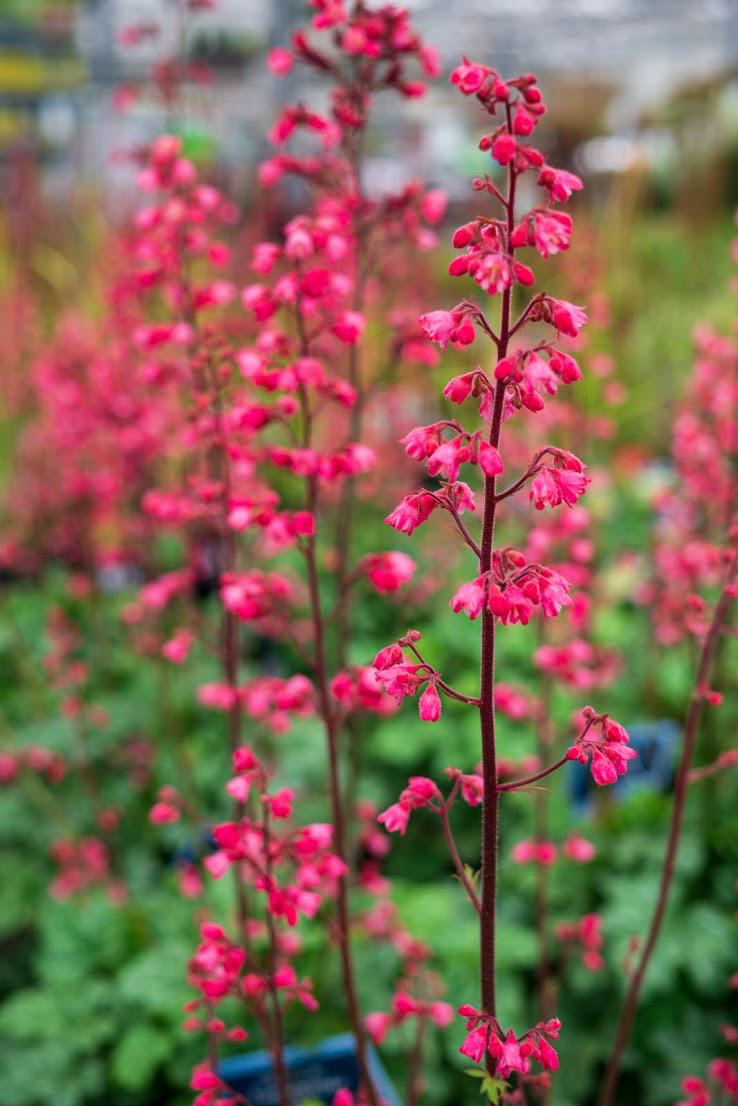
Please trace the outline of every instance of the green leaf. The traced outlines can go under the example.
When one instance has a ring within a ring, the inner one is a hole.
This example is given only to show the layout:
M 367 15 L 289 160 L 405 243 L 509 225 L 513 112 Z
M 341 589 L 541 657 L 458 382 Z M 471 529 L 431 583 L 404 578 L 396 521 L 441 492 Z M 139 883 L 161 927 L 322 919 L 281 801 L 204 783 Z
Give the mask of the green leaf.
M 52 992 L 40 989 L 24 990 L 14 995 L 5 1002 L 0 1013 L 0 1030 L 9 1036 L 21 1039 L 28 1038 L 53 1037 L 64 1032 L 65 1020 Z
M 464 863 L 464 872 L 472 886 L 476 888 L 479 882 L 481 874 L 481 870 L 476 870 L 470 865 Z
M 491 1076 L 487 1074 L 482 1081 L 480 1088 L 480 1093 L 486 1094 L 489 1101 L 495 1106 L 500 1102 L 503 1093 L 508 1085 L 506 1081 L 500 1078 Z
M 165 1033 L 148 1024 L 139 1024 L 130 1028 L 120 1039 L 112 1055 L 112 1076 L 116 1084 L 124 1089 L 132 1091 L 141 1089 L 150 1081 L 157 1068 L 168 1055 L 170 1046 L 169 1038 Z

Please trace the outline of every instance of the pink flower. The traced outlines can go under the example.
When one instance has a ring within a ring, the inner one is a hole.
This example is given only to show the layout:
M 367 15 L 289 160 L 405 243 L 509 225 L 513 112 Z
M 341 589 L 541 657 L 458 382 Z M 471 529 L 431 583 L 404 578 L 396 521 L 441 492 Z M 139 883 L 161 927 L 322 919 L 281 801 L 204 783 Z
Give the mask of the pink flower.
M 404 584 L 411 580 L 415 572 L 416 564 L 409 556 L 401 552 L 392 551 L 387 553 L 377 554 L 370 554 L 364 557 L 362 564 L 363 570 L 371 583 L 379 593 L 390 593 L 396 591 Z
M 454 404 L 460 404 L 466 400 L 472 393 L 476 381 L 479 379 L 480 375 L 476 370 L 454 378 L 447 383 L 442 394 Z
M 234 688 L 224 684 L 215 683 L 205 684 L 200 686 L 197 696 L 200 703 L 205 706 L 226 711 L 231 710 L 237 701 L 237 694 Z
M 466 60 L 453 70 L 450 79 L 452 84 L 456 85 L 464 95 L 470 95 L 480 92 L 485 82 L 492 72 L 488 67 L 477 63 L 470 63 Z
M 574 506 L 581 495 L 585 492 L 590 480 L 582 471 L 583 467 L 577 459 L 573 458 L 580 469 L 542 466 L 533 478 L 530 488 L 529 497 L 539 511 L 547 504 L 553 508 L 563 503 L 570 507 Z
M 461 791 L 462 797 L 467 804 L 473 807 L 481 805 L 483 801 L 484 793 L 484 786 L 482 777 L 477 774 L 463 774 L 461 777 Z
M 410 814 L 410 810 L 400 803 L 395 803 L 379 815 L 377 820 L 384 825 L 388 832 L 398 832 L 404 836 L 409 820 Z
M 336 323 L 332 327 L 333 333 L 342 341 L 347 344 L 354 344 L 359 340 L 363 333 L 365 326 L 365 319 L 358 311 L 346 311 Z
M 390 1014 L 379 1012 L 367 1014 L 364 1020 L 366 1028 L 373 1042 L 378 1045 L 383 1042 L 390 1027 L 391 1027 L 393 1020 Z
M 537 1060 L 545 1070 L 557 1070 L 558 1056 L 546 1038 L 557 1039 L 560 1029 L 560 1021 L 555 1018 L 539 1023 L 518 1038 L 511 1028 L 504 1034 L 495 1018 L 469 1005 L 462 1005 L 458 1010 L 466 1019 L 467 1034 L 459 1051 L 477 1063 L 482 1063 L 486 1054 L 493 1060 L 490 1071 L 504 1080 L 513 1072 L 523 1075 L 529 1074 L 531 1058 Z
M 536 863 L 544 867 L 548 867 L 555 863 L 557 856 L 556 846 L 552 842 L 528 840 L 520 842 L 514 846 L 511 852 L 511 856 L 514 862 L 519 864 Z
M 190 631 L 185 628 L 180 628 L 175 632 L 174 636 L 163 645 L 161 651 L 163 656 L 174 663 L 181 664 L 186 660 L 189 653 L 194 642 L 194 636 Z
M 568 214 L 548 209 L 533 209 L 515 228 L 512 239 L 512 244 L 517 247 L 534 246 L 541 256 L 546 259 L 569 247 L 572 228 L 572 220 Z
M 480 440 L 478 446 L 477 452 L 479 465 L 486 476 L 491 478 L 498 475 L 503 472 L 504 467 L 502 459 L 497 449 L 490 443 L 484 440 Z
M 253 248 L 251 262 L 251 268 L 255 271 L 261 274 L 268 274 L 273 268 L 280 256 L 281 250 L 277 244 L 270 242 L 259 242 Z
M 473 457 L 472 446 L 466 435 L 458 435 L 457 437 L 448 441 L 443 441 L 433 452 L 426 462 L 426 468 L 429 474 L 433 476 L 440 475 L 448 481 L 456 481 L 461 465 L 472 461 Z
M 155 824 L 164 824 L 178 821 L 180 816 L 178 808 L 170 802 L 159 801 L 149 810 L 149 821 Z
M 440 1001 L 430 1003 L 429 1012 L 431 1019 L 436 1026 L 440 1028 L 445 1028 L 452 1023 L 454 1015 L 454 1009 L 449 1003 Z
M 377 820 L 390 832 L 399 832 L 402 836 L 405 833 L 411 811 L 418 809 L 425 806 L 430 806 L 439 795 L 439 790 L 434 781 L 426 777 L 415 777 L 409 778 L 408 787 L 403 790 L 398 803 L 394 804 L 378 816 Z
M 398 643 L 394 643 L 381 649 L 376 655 L 373 662 L 373 668 L 383 670 L 401 664 L 403 660 L 403 653 L 402 649 Z
M 273 817 L 279 819 L 286 819 L 290 817 L 292 810 L 292 804 L 294 796 L 293 790 L 289 788 L 285 788 L 265 799 L 268 803 L 270 811 Z
M 566 301 L 548 298 L 547 303 L 550 310 L 552 323 L 561 333 L 573 338 L 577 337 L 580 329 L 587 323 L 587 315 L 582 308 Z
M 456 613 L 465 612 L 471 620 L 475 620 L 481 613 L 485 605 L 485 598 L 484 577 L 479 578 L 464 584 L 458 589 L 449 602 L 449 606 Z
M 517 148 L 516 138 L 512 135 L 507 133 L 501 133 L 494 141 L 492 145 L 491 152 L 493 157 L 500 165 L 505 166 L 509 164 L 515 156 Z
M 447 198 L 445 192 L 437 189 L 429 191 L 424 195 L 421 201 L 421 212 L 426 221 L 432 224 L 440 222 L 443 218 L 445 214 L 447 205 Z
M 596 855 L 596 850 L 591 841 L 578 834 L 571 834 L 565 841 L 562 847 L 562 854 L 566 857 L 578 863 L 589 863 Z
M 409 535 L 430 516 L 439 505 L 435 497 L 422 492 L 405 497 L 391 513 L 386 517 L 385 522 L 397 530 Z
M 527 1074 L 530 1069 L 530 1063 L 526 1056 L 530 1051 L 526 1041 L 519 1042 L 513 1031 L 509 1030 L 507 1035 L 502 1043 L 501 1051 L 497 1061 L 496 1074 L 505 1079 L 512 1071 L 521 1074 Z
M 513 130 L 514 134 L 525 137 L 530 135 L 533 131 L 537 121 L 535 116 L 528 110 L 524 104 L 519 104 L 515 112 L 513 119 Z
M 599 787 L 614 784 L 620 775 L 627 773 L 627 762 L 637 756 L 637 752 L 629 746 L 629 736 L 623 727 L 606 715 L 599 715 L 590 707 L 585 707 L 581 713 L 585 726 L 576 741 L 567 751 L 567 758 L 585 764 L 589 761 L 593 778 Z
M 581 179 L 574 174 L 564 170 L 557 170 L 544 164 L 538 179 L 539 185 L 547 189 L 554 201 L 565 202 L 571 196 L 572 192 L 581 190 L 583 186 Z
M 489 1036 L 489 1029 L 483 1026 L 472 1030 L 468 1033 L 458 1051 L 476 1063 L 480 1064 L 487 1050 L 487 1044 Z
M 466 313 L 458 311 L 433 311 L 420 316 L 420 324 L 427 337 L 438 344 L 443 351 L 450 342 L 463 346 L 471 344 L 476 337 L 474 326 Z
M 269 51 L 267 58 L 267 64 L 272 73 L 276 76 L 284 76 L 289 73 L 294 64 L 294 56 L 288 49 L 277 47 Z
M 238 802 L 243 803 L 247 802 L 250 792 L 250 783 L 249 779 L 243 776 L 237 776 L 232 778 L 226 783 L 225 788 L 228 794 Z
M 418 57 L 423 71 L 428 77 L 433 78 L 438 77 L 442 70 L 440 56 L 438 51 L 435 47 L 428 45 L 423 45 L 418 52 Z
M 594 972 L 600 971 L 604 966 L 604 960 L 600 951 L 603 946 L 604 941 L 601 931 L 601 919 L 598 914 L 592 913 L 584 916 L 576 923 L 563 922 L 556 927 L 556 935 L 559 940 L 579 946 L 582 961 L 587 970 Z
M 441 702 L 434 683 L 432 681 L 420 697 L 418 703 L 420 719 L 427 722 L 436 722 L 440 720 L 441 714 Z

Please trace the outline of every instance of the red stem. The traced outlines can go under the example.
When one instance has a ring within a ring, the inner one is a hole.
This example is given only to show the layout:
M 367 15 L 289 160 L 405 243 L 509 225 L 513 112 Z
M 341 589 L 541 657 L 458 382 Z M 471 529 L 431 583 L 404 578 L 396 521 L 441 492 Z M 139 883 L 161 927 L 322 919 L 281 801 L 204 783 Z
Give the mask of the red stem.
M 319 712 L 323 722 L 328 749 L 329 785 L 334 832 L 335 853 L 346 862 L 346 834 L 339 766 L 337 719 L 331 702 L 326 665 L 324 625 L 321 608 L 319 582 L 315 553 L 315 536 L 307 540 L 305 547 L 313 636 L 315 675 L 319 704 Z M 368 1068 L 366 1037 L 358 1003 L 350 941 L 350 925 L 347 882 L 345 874 L 338 879 L 337 890 L 338 939 L 343 983 L 351 1028 L 356 1041 L 357 1057 L 362 1079 L 372 1106 L 378 1106 L 379 1099 Z M 315 514 L 317 502 L 317 483 L 314 477 L 308 481 L 308 510 Z
M 508 792 L 521 790 L 537 781 L 546 777 L 565 765 L 568 761 L 568 757 L 565 755 L 553 764 L 528 777 L 518 779 L 499 785 L 498 790 Z
M 278 951 L 278 938 L 274 918 L 267 907 L 265 914 L 269 943 L 267 980 L 272 1004 L 272 1034 L 271 1049 L 275 1082 L 280 1106 L 290 1106 L 291 1100 L 284 1056 L 284 1034 L 282 1010 L 278 991 L 274 981 Z M 262 825 L 267 879 L 271 883 L 273 879 L 273 865 L 268 804 L 264 803 Z
M 445 803 L 442 802 L 438 810 L 446 843 L 458 877 L 466 891 L 469 898 L 477 913 L 481 915 L 481 905 L 475 889 L 468 876 L 458 851 L 451 828 L 448 814 L 450 801 Z
M 536 985 L 539 1019 L 545 1022 L 551 1015 L 552 991 L 549 932 L 550 894 L 550 877 L 548 866 L 539 863 L 536 867 L 535 915 L 538 944 L 538 960 L 536 970 Z M 543 691 L 537 729 L 537 747 L 539 756 L 543 759 L 552 740 L 551 723 L 552 678 L 545 674 L 543 682 Z M 541 844 L 549 839 L 549 795 L 540 790 L 534 797 L 534 836 L 537 843 Z M 547 1090 L 542 1089 L 539 1098 L 539 1106 L 545 1106 L 548 1096 Z M 542 645 L 545 640 L 542 622 L 539 626 L 539 641 Z
M 482 840 L 482 884 L 480 942 L 480 982 L 482 1008 L 487 1015 L 496 1016 L 496 917 L 499 805 L 499 788 L 497 772 L 494 695 L 495 617 L 485 606 L 482 616 L 482 636 L 479 699 L 483 787 Z M 496 477 L 486 477 L 480 563 L 480 575 L 491 570 L 496 508 Z M 510 334 L 511 288 L 506 288 L 502 298 L 498 359 L 506 357 Z M 500 380 L 496 388 L 489 440 L 496 449 L 499 445 L 505 394 L 505 382 Z M 507 241 L 509 250 L 514 226 L 516 173 L 512 164 L 508 167 L 507 224 Z M 508 108 L 508 131 L 512 128 Z
M 319 577 L 316 558 L 316 533 L 312 533 L 300 547 L 307 569 L 310 615 L 312 627 L 313 675 L 318 694 L 318 706 L 326 737 L 329 774 L 329 791 L 334 833 L 334 851 L 349 867 L 344 805 L 339 766 L 339 724 L 330 696 L 325 637 L 326 622 L 322 609 Z M 350 922 L 347 879 L 344 874 L 337 880 L 337 921 L 340 964 L 350 1024 L 356 1044 L 358 1066 L 371 1106 L 379 1106 L 380 1100 L 369 1070 L 367 1055 L 367 1040 L 359 1006 L 350 940 Z M 303 446 L 309 449 L 312 439 L 313 417 L 305 388 L 301 386 L 299 393 L 303 426 Z M 319 499 L 318 477 L 314 475 L 306 479 L 306 509 L 317 522 Z M 298 302 L 295 317 L 302 356 L 309 356 L 310 344 Z
M 598 1106 L 611 1106 L 618 1082 L 624 1055 L 630 1036 L 643 982 L 660 934 L 668 903 L 683 823 L 689 784 L 689 773 L 704 703 L 703 694 L 717 642 L 731 599 L 731 584 L 735 577 L 735 551 L 732 550 L 733 559 L 725 579 L 712 621 L 704 640 L 692 695 L 685 722 L 681 760 L 677 772 L 668 838 L 657 898 L 647 935 L 628 989 L 619 1019 L 612 1053 L 602 1085 Z

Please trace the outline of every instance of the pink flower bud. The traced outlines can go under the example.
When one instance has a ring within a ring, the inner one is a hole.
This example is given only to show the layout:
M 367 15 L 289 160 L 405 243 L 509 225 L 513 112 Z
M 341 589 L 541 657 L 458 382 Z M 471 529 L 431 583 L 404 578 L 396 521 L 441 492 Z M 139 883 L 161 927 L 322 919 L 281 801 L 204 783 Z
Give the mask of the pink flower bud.
M 267 58 L 267 64 L 271 72 L 276 76 L 284 76 L 290 72 L 294 64 L 294 57 L 291 51 L 281 47 L 277 47 L 269 51 Z
M 515 137 L 511 134 L 503 133 L 498 136 L 494 141 L 492 145 L 492 156 L 500 165 L 505 166 L 509 164 L 515 156 L 517 146 Z

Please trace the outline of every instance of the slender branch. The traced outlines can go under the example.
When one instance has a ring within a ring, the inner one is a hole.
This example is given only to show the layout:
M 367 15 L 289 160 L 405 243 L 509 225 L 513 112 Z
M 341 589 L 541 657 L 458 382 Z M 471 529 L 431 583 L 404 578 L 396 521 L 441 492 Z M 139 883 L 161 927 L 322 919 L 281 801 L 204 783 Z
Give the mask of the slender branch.
M 714 776 L 727 768 L 736 765 L 738 750 L 734 749 L 726 750 L 726 751 L 710 763 L 691 769 L 688 775 L 688 782 L 691 784 L 701 782 Z
M 485 332 L 499 349 L 500 341 L 500 337 L 497 335 L 489 324 L 480 308 L 474 319 L 479 323 Z
M 481 914 L 481 904 L 475 889 L 467 873 L 458 851 L 450 825 L 449 814 L 450 799 L 439 806 L 438 811 L 446 843 L 458 877 L 464 888 L 477 914 Z
M 543 779 L 568 763 L 568 758 L 565 754 L 557 761 L 551 765 L 530 776 L 511 781 L 499 785 L 499 791 L 512 792 L 522 790 L 541 779 Z
M 467 696 L 457 691 L 439 677 L 437 677 L 436 682 L 438 687 L 449 697 L 455 700 L 469 705 L 480 706 L 480 701 L 477 697 Z
M 527 321 L 534 306 L 544 298 L 543 293 L 538 293 L 531 299 L 524 310 L 514 324 L 510 327 L 509 336 L 511 337 L 523 327 Z
M 496 502 L 498 503 L 507 498 L 513 495 L 521 489 L 529 479 L 539 471 L 538 456 L 528 469 L 518 480 L 496 496 Z
M 481 548 L 472 537 L 465 525 L 462 521 L 457 510 L 447 500 L 443 504 L 452 516 L 463 539 L 474 553 L 478 560 L 481 558 Z
M 362 573 L 358 568 L 341 580 L 339 593 L 333 608 L 325 617 L 324 622 L 326 626 L 331 624 L 343 618 L 346 612 L 345 608 L 350 596 L 352 587 L 361 579 Z
M 625 1050 L 629 1041 L 643 982 L 660 934 L 669 899 L 683 823 L 689 784 L 689 774 L 704 704 L 702 690 L 706 683 L 721 628 L 733 596 L 733 584 L 736 574 L 736 550 L 731 549 L 732 558 L 712 620 L 704 639 L 694 686 L 685 721 L 682 754 L 677 772 L 668 838 L 657 898 L 645 941 L 629 986 L 618 1023 L 612 1052 L 602 1085 L 597 1106 L 611 1106 L 619 1078 Z
M 417 648 L 413 642 L 407 642 L 407 647 L 414 655 L 423 667 L 427 668 L 431 674 L 435 675 L 437 686 L 441 688 L 447 696 L 458 701 L 471 705 L 479 706 L 479 700 L 474 697 L 467 696 L 457 691 L 445 682 L 438 674 L 431 664 L 429 664 Z

